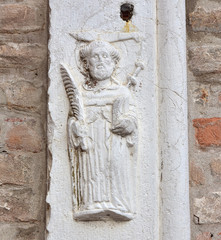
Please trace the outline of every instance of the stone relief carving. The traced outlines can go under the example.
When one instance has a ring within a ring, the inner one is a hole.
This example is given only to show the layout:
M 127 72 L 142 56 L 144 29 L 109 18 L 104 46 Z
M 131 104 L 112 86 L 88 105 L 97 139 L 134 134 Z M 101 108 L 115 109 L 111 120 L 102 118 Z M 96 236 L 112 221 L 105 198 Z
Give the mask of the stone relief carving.
M 136 83 L 136 77 L 143 68 L 143 63 L 137 63 L 137 68 L 132 76 L 128 76 L 128 82 L 125 86 L 119 83 L 113 76 L 116 67 L 120 59 L 120 55 L 117 49 L 110 43 L 106 41 L 96 40 L 82 47 L 79 52 L 79 57 L 85 79 L 84 83 L 80 86 L 75 81 L 72 74 L 66 65 L 61 65 L 60 70 L 66 92 L 68 96 L 70 104 L 70 112 L 68 120 L 68 129 L 69 153 L 72 167 L 74 210 L 74 218 L 77 220 L 102 220 L 111 218 L 115 220 L 131 220 L 134 215 L 134 202 L 136 179 L 137 145 L 138 141 L 137 134 L 138 125 L 137 120 L 136 107 L 131 90 Z

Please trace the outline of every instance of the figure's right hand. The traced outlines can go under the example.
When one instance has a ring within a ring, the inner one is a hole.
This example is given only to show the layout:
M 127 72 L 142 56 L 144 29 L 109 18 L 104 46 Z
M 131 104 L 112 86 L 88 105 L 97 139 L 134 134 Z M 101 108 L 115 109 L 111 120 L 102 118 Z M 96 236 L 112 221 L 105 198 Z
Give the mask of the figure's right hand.
M 77 121 L 72 117 L 68 119 L 68 127 L 69 143 L 71 146 L 76 148 L 80 146 L 83 151 L 86 151 L 87 149 L 86 139 L 87 135 L 87 129 L 84 123 L 80 121 L 77 120 Z
M 68 125 L 70 129 L 74 134 L 74 135 L 78 137 L 82 137 L 87 135 L 87 130 L 85 124 L 83 122 L 76 120 L 73 118 L 69 118 L 68 123 Z

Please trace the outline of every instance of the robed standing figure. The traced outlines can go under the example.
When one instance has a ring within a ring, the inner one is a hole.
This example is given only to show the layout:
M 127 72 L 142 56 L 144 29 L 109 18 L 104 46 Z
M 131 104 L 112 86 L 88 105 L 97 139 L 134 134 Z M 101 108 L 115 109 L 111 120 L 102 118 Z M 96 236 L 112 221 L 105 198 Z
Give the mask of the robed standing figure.
M 113 78 L 113 73 L 120 59 L 119 52 L 114 46 L 107 42 L 103 41 L 94 41 L 89 44 L 81 48 L 79 53 L 85 79 L 84 84 L 77 89 L 79 95 L 78 99 L 81 106 L 76 108 L 77 115 L 81 110 L 81 118 L 70 116 L 68 122 L 69 152 L 72 164 L 73 187 L 74 209 L 74 218 L 78 220 L 100 220 L 110 218 L 117 220 L 129 220 L 133 218 L 134 214 L 134 209 L 136 186 L 137 130 L 137 121 L 136 108 L 132 94 L 129 88 L 120 84 L 118 81 Z

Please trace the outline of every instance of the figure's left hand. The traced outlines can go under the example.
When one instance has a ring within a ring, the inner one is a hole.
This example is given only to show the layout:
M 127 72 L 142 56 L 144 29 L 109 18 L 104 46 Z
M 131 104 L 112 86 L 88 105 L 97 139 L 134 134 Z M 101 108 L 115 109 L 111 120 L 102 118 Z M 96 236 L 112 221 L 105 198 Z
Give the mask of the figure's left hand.
M 115 134 L 120 135 L 123 137 L 124 137 L 130 134 L 134 131 L 136 126 L 135 125 L 134 121 L 133 121 L 129 119 L 124 119 L 120 121 L 120 122 L 113 126 L 114 127 L 110 130 Z

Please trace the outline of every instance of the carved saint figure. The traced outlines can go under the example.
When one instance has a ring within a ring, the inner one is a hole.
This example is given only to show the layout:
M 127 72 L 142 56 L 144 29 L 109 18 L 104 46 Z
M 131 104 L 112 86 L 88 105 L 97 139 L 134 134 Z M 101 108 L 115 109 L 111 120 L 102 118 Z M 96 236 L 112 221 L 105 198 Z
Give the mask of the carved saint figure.
M 133 205 L 134 201 L 136 178 L 136 156 L 137 134 L 137 119 L 135 109 L 135 104 L 129 88 L 122 85 L 116 80 L 112 76 L 120 57 L 118 50 L 109 43 L 104 41 L 94 41 L 80 49 L 79 53 L 85 79 L 84 84 L 76 89 L 79 96 L 75 97 L 78 102 L 78 106 L 71 104 L 72 107 L 80 117 L 76 117 L 70 116 L 68 120 L 69 150 L 72 163 L 73 176 L 74 196 L 75 205 L 74 214 L 75 219 L 80 220 L 100 220 L 110 218 L 117 220 L 129 220 L 133 218 L 134 212 Z

